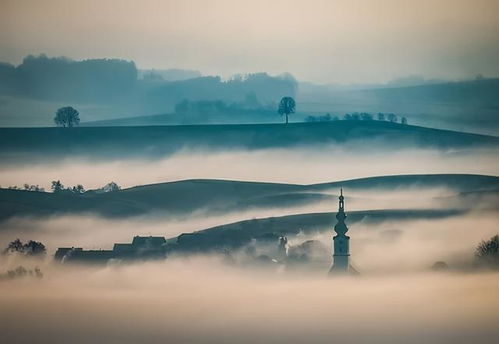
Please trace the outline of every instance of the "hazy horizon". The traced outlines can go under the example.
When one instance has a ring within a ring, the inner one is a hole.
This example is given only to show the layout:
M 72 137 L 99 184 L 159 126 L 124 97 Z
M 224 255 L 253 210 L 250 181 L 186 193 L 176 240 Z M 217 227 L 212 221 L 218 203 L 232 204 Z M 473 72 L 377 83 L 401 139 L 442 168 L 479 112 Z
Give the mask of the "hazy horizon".
M 499 337 L 499 23 L 499 0 L 0 0 L 0 342 L 5 343 L 210 343 L 389 343 L 427 344 L 492 342 Z
M 140 69 L 159 69 L 180 68 L 200 71 L 206 75 L 218 75 L 225 77 L 240 73 L 265 72 L 272 74 L 290 73 L 300 80 L 318 83 L 385 83 L 394 79 L 415 75 L 430 79 L 445 79 L 454 80 L 469 79 L 479 74 L 489 77 L 499 76 L 499 3 L 493 0 L 467 1 L 369 1 L 340 2 L 322 1 L 254 1 L 249 3 L 241 1 L 142 1 L 138 7 L 134 1 L 83 2 L 54 0 L 44 1 L 19 1 L 1 0 L 0 5 L 0 60 L 18 65 L 26 55 L 44 53 L 50 56 L 64 56 L 77 60 L 93 58 L 121 58 L 135 61 Z

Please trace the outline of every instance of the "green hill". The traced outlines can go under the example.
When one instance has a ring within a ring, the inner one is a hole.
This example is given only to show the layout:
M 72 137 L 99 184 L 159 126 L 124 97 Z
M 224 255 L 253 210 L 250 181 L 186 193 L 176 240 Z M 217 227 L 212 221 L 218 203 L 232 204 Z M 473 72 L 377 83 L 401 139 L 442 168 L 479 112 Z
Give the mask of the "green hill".
M 203 252 L 215 250 L 232 249 L 240 247 L 248 243 L 253 239 L 275 236 L 291 236 L 299 233 L 310 234 L 327 230 L 332 230 L 335 221 L 335 212 L 317 213 L 299 214 L 286 216 L 247 220 L 213 227 L 191 233 L 184 233 L 177 237 L 169 239 L 169 243 L 174 245 L 175 252 Z M 347 212 L 348 224 L 352 225 L 358 222 L 371 223 L 389 220 L 407 221 L 412 220 L 445 218 L 462 214 L 464 210 L 452 209 L 427 210 L 409 209 L 402 210 L 371 210 Z
M 306 84 L 300 87 L 297 99 L 301 111 L 323 114 L 327 112 L 336 115 L 343 116 L 343 114 L 357 111 L 374 113 L 383 112 L 393 112 L 407 117 L 410 123 L 434 127 L 457 129 L 496 135 L 499 133 L 499 96 L 499 78 L 485 78 L 474 80 L 449 82 L 429 83 L 417 85 L 379 85 L 361 86 L 350 88 L 333 87 Z
M 498 137 L 427 128 L 380 121 L 334 121 L 325 123 L 264 124 L 252 125 L 199 125 L 177 126 L 115 127 L 47 128 L 0 128 L 0 158 L 5 161 L 22 159 L 26 161 L 41 159 L 72 157 L 79 155 L 109 159 L 115 157 L 121 159 L 132 156 L 144 158 L 152 158 L 173 153 L 184 148 L 191 148 L 201 150 L 210 150 L 287 148 L 307 146 L 317 149 L 326 145 L 358 144 L 360 151 L 375 150 L 384 145 L 395 148 L 410 147 L 432 147 L 443 149 L 462 147 L 473 147 L 486 145 L 499 146 Z
M 340 187 L 351 189 L 396 189 L 444 187 L 455 191 L 456 197 L 463 193 L 482 192 L 498 193 L 499 187 L 499 177 L 492 176 L 457 174 L 439 174 L 435 175 L 407 175 L 385 176 L 307 185 L 252 182 L 220 180 L 189 180 L 139 186 L 115 192 L 105 193 L 87 192 L 83 194 L 33 192 L 20 190 L 0 189 L 0 221 L 16 216 L 48 216 L 62 214 L 92 213 L 106 217 L 124 217 L 148 214 L 159 214 L 165 216 L 185 215 L 201 209 L 214 213 L 221 213 L 256 208 L 263 209 L 306 205 L 319 201 L 328 200 L 335 202 L 335 196 Z

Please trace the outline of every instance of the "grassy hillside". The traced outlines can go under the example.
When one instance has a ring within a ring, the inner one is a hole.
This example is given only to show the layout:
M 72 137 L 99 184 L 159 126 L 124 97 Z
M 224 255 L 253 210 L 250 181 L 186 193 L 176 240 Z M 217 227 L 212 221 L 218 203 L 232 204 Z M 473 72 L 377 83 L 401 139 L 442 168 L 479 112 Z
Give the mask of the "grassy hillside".
M 177 126 L 121 127 L 40 128 L 0 128 L 0 158 L 7 159 L 16 157 L 26 159 L 46 159 L 52 157 L 71 157 L 79 155 L 107 158 L 117 157 L 122 158 L 129 156 L 152 157 L 169 154 L 186 147 L 198 149 L 249 149 L 288 148 L 300 146 L 320 146 L 331 144 L 359 143 L 361 150 L 374 149 L 380 145 L 366 144 L 371 140 L 378 140 L 393 147 L 429 147 L 446 148 L 488 145 L 499 146 L 499 138 L 495 137 L 376 121 L 335 121 L 327 123 L 263 124 L 255 125 L 199 125 Z
M 454 190 L 456 194 L 485 191 L 492 192 L 499 190 L 499 177 L 476 175 L 457 175 L 442 174 L 438 175 L 405 175 L 376 177 L 309 185 L 284 184 L 217 180 L 189 180 L 140 186 L 109 193 L 100 193 L 90 192 L 80 195 L 65 193 L 58 194 L 17 190 L 0 189 L 0 221 L 16 216 L 49 216 L 59 214 L 93 213 L 105 217 L 123 217 L 141 215 L 152 213 L 168 216 L 183 215 L 202 209 L 215 213 L 221 213 L 256 208 L 263 209 L 306 205 L 325 200 L 336 202 L 335 196 L 340 187 L 351 189 L 391 189 L 443 187 Z
M 300 111 L 323 113 L 327 112 L 337 115 L 355 111 L 375 113 L 380 112 L 390 112 L 402 114 L 408 118 L 410 123 L 441 128 L 447 128 L 498 135 L 499 128 L 499 77 L 478 80 L 438 83 L 413 86 L 372 87 L 365 89 L 343 89 L 324 86 L 304 87 L 299 92 L 297 101 L 300 106 Z
M 169 125 L 192 124 L 245 124 L 268 123 L 275 123 L 280 121 L 279 115 L 274 111 L 259 109 L 250 110 L 240 109 L 234 109 L 224 113 L 213 113 L 201 115 L 188 115 L 173 113 L 138 116 L 117 118 L 83 122 L 79 125 L 87 127 L 90 126 L 146 126 Z
M 497 96 L 499 89 L 499 78 L 485 78 L 483 79 L 455 82 L 419 85 L 402 87 L 379 88 L 362 91 L 373 94 L 380 98 L 393 102 L 394 101 L 421 102 L 450 104 L 452 103 L 464 105 L 469 104 L 477 106 L 492 107 L 499 107 L 499 100 Z
M 280 236 L 286 236 L 295 235 L 301 232 L 307 234 L 328 230 L 332 230 L 333 226 L 336 221 L 334 212 L 315 213 L 247 220 L 218 226 L 190 233 L 185 233 L 167 241 L 174 244 L 176 252 L 205 251 L 239 248 L 248 243 L 253 239 L 271 235 Z M 409 220 L 442 218 L 459 215 L 464 211 L 455 209 L 439 210 L 424 210 L 408 209 L 404 210 L 371 210 L 347 212 L 349 226 L 357 222 L 372 223 L 389 220 Z

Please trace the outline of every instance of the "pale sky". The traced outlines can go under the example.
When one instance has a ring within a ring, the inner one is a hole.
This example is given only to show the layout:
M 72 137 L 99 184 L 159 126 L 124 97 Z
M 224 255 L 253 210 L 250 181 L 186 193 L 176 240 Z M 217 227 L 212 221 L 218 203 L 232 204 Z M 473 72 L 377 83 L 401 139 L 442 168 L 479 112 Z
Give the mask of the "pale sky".
M 50 56 L 65 56 L 76 59 L 112 57 L 134 60 L 139 68 L 182 68 L 199 70 L 203 73 L 227 76 L 237 73 L 265 71 L 274 74 L 289 72 L 299 79 L 317 82 L 346 83 L 384 82 L 394 78 L 415 74 L 430 78 L 464 79 L 480 73 L 486 76 L 499 76 L 499 0 L 352 0 L 346 1 L 324 0 L 213 0 L 142 0 L 138 1 L 124 0 L 0 0 L 0 61 L 18 64 L 25 55 L 45 53 Z

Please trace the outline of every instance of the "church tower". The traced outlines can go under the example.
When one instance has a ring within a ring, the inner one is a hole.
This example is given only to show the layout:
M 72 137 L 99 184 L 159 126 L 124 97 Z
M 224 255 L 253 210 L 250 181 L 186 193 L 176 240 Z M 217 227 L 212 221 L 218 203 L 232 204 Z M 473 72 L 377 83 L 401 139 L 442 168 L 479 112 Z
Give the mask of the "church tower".
M 349 241 L 350 237 L 346 235 L 348 228 L 345 223 L 346 215 L 344 211 L 344 197 L 341 188 L 341 192 L 339 198 L 339 209 L 336 215 L 337 223 L 334 228 L 334 230 L 337 234 L 333 238 L 333 246 L 334 250 L 333 257 L 333 264 L 330 270 L 330 274 L 336 274 L 345 273 L 349 272 L 350 267 L 349 258 Z

